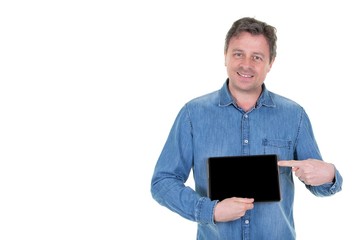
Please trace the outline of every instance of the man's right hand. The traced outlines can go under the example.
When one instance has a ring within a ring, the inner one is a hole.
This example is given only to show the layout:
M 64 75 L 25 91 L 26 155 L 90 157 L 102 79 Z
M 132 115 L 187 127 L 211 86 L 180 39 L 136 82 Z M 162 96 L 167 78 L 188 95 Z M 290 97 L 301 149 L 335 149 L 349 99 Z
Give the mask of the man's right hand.
M 214 218 L 215 222 L 226 222 L 236 220 L 240 218 L 245 215 L 246 211 L 252 209 L 254 206 L 254 199 L 252 198 L 245 198 L 231 197 L 233 198 L 228 198 L 221 201 L 216 204 L 214 211 Z

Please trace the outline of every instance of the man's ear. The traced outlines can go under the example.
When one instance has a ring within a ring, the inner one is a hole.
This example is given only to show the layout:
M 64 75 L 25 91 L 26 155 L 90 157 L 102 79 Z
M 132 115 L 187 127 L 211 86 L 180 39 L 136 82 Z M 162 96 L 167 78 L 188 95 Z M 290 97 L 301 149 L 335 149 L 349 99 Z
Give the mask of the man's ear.
M 266 72 L 270 72 L 270 71 L 275 60 L 275 57 L 269 65 L 268 71 Z

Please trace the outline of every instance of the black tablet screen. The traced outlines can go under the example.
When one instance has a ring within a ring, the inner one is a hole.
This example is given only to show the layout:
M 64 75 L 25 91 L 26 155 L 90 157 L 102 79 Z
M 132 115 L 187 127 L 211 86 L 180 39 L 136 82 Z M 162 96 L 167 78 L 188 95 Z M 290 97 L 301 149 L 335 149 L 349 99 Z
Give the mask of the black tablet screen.
M 251 156 L 237 156 L 215 157 L 210 157 L 208 160 L 208 196 L 213 200 L 222 200 L 226 198 L 233 197 L 254 198 L 254 202 L 275 201 L 280 201 L 281 199 L 279 180 L 279 174 L 277 162 L 277 155 L 253 155 Z

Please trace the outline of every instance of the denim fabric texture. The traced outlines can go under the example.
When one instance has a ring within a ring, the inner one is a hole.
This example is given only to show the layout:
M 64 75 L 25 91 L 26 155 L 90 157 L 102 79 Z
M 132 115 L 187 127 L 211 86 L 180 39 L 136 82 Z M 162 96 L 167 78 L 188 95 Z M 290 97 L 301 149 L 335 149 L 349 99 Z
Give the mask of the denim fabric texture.
M 154 170 L 151 182 L 151 192 L 154 199 L 160 204 L 183 217 L 198 223 L 197 240 L 291 240 L 296 239 L 293 215 L 294 190 L 293 174 L 290 167 L 279 167 L 280 174 L 281 202 L 264 202 L 254 203 L 254 208 L 247 211 L 245 215 L 239 219 L 231 222 L 221 223 L 214 222 L 213 212 L 217 201 L 211 201 L 207 196 L 207 161 L 208 157 L 225 156 L 271 154 L 277 154 L 280 160 L 304 160 L 310 158 L 322 160 L 313 132 L 309 118 L 303 108 L 295 102 L 277 94 L 268 91 L 264 83 L 262 93 L 254 107 L 247 112 L 238 108 L 227 87 L 228 79 L 219 90 L 194 99 L 185 104 L 178 114 L 174 122 Z M 342 177 L 337 169 L 334 182 L 316 186 L 305 186 L 311 193 L 317 196 L 330 196 L 341 190 L 342 184 Z M 195 190 L 184 184 L 192 172 L 195 184 Z

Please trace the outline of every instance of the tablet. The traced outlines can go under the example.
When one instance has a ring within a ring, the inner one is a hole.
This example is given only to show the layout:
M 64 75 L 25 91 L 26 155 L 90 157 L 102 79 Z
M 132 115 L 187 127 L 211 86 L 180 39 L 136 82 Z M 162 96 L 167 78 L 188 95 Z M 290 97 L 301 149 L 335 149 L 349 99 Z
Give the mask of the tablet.
M 267 155 L 235 156 L 212 157 L 208 158 L 207 166 L 208 176 L 208 197 L 212 200 L 221 200 L 232 197 L 253 198 L 255 202 L 273 202 L 280 201 L 281 197 L 279 179 L 279 168 L 277 164 L 278 158 L 276 154 L 271 154 Z

